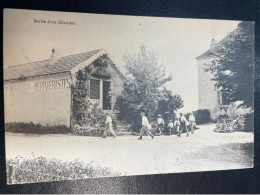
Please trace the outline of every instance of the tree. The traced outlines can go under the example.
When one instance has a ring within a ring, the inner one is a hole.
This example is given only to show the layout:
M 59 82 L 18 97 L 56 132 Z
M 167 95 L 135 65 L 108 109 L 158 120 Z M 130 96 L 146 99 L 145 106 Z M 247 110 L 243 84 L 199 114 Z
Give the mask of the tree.
M 168 111 L 172 113 L 174 109 L 175 110 L 183 107 L 183 102 L 180 96 L 171 94 L 172 92 L 163 87 L 166 83 L 172 80 L 172 76 L 170 75 L 167 76 L 162 65 L 158 64 L 157 56 L 152 52 L 147 52 L 144 46 L 141 47 L 141 52 L 137 54 L 127 54 L 124 58 L 126 65 L 125 67 L 127 72 L 128 80 L 124 85 L 124 89 L 121 96 L 118 97 L 116 104 L 116 108 L 119 109 L 121 119 L 125 119 L 129 122 L 136 122 L 140 118 L 139 114 L 141 111 L 145 112 L 149 119 L 153 121 L 158 113 L 163 114 Z
M 216 81 L 215 87 L 224 91 L 226 96 L 225 98 L 232 102 L 239 101 L 243 102 L 240 106 L 244 107 L 253 108 L 253 77 L 254 49 L 254 22 L 240 22 L 236 30 L 231 33 L 213 49 L 212 53 L 214 57 L 212 63 L 206 65 L 205 71 L 210 71 L 213 76 L 212 80 Z
M 161 99 L 160 99 L 158 103 L 158 107 L 155 113 L 156 115 L 161 114 L 165 120 L 166 119 L 167 119 L 173 115 L 173 112 L 183 107 L 183 101 L 180 95 L 174 94 L 173 95 L 172 91 L 168 90 L 165 88 L 164 87 L 163 95 Z

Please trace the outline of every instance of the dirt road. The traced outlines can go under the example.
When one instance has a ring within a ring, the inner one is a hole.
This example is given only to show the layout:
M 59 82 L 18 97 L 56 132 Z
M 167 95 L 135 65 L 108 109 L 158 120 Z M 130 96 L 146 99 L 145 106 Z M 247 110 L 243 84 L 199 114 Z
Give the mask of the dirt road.
M 163 173 L 186 172 L 199 171 L 233 169 L 248 168 L 253 167 L 253 146 L 254 134 L 242 132 L 226 133 L 217 133 L 213 132 L 214 124 L 200 125 L 200 129 L 196 130 L 194 135 L 186 137 L 184 133 L 182 137 L 172 136 L 163 136 L 157 137 L 153 140 L 147 136 L 143 137 L 143 141 L 137 140 L 137 136 L 124 136 L 115 138 L 109 137 L 105 139 L 94 137 L 88 137 L 68 135 L 30 135 L 6 133 L 6 158 L 13 158 L 19 155 L 30 158 L 41 155 L 50 158 L 56 158 L 66 161 L 70 161 L 75 159 L 79 159 L 85 162 L 94 162 L 103 166 L 109 167 L 113 170 L 130 175 L 156 174 Z

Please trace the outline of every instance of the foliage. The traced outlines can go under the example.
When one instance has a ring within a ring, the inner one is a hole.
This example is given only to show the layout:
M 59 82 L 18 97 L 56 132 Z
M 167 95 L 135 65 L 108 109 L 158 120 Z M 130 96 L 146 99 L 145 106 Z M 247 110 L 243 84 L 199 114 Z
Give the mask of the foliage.
M 158 107 L 155 113 L 155 117 L 156 116 L 160 114 L 162 115 L 163 119 L 165 119 L 165 123 L 169 121 L 166 121 L 168 118 L 172 118 L 173 112 L 174 111 L 178 110 L 178 109 L 183 107 L 183 101 L 180 95 L 175 94 L 174 96 L 172 93 L 172 91 L 165 89 L 164 89 L 162 97 L 159 101 L 158 103 Z
M 89 102 L 88 98 L 89 92 L 88 82 L 90 78 L 90 76 L 94 69 L 100 70 L 104 69 L 108 66 L 107 57 L 108 56 L 104 55 L 95 60 L 91 65 L 86 67 L 82 70 L 79 70 L 76 74 L 76 81 L 75 83 L 71 85 L 72 96 L 73 108 L 73 116 L 76 122 L 76 124 L 81 125 L 86 125 L 86 124 L 91 126 L 99 122 L 104 118 L 104 114 L 103 110 L 98 107 L 98 104 L 93 105 Z
M 193 112 L 193 114 L 196 120 L 196 124 L 203 124 L 212 122 L 210 111 L 207 109 L 198 109 L 200 110 L 195 110 L 197 111 Z M 188 118 L 188 114 L 189 115 L 188 113 L 186 117 Z
M 60 160 L 54 158 L 50 159 L 46 158 L 47 157 L 40 156 L 36 158 L 29 159 L 21 156 L 17 156 L 16 158 L 12 159 L 8 159 L 6 163 L 6 167 L 7 173 L 9 166 L 15 166 L 15 179 L 16 183 L 24 183 L 45 182 L 59 180 L 66 180 L 77 179 L 98 177 L 111 176 L 119 176 L 121 173 L 114 172 L 108 168 L 97 165 L 92 162 L 88 163 L 85 163 L 81 161 L 77 160 L 72 161 L 68 162 L 63 162 Z M 7 181 L 9 181 L 9 174 L 7 175 Z
M 248 113 L 243 117 L 245 118 L 244 131 L 249 132 L 253 132 L 254 130 L 254 113 Z
M 237 118 L 228 117 L 230 116 L 224 117 L 220 117 L 217 122 L 216 129 L 213 131 L 220 132 L 226 132 L 241 131 L 250 132 L 254 131 L 254 114 L 252 113 L 247 113 L 247 114 L 240 116 L 235 117 Z
M 49 126 L 44 126 L 40 124 L 36 124 L 32 122 L 28 123 L 18 122 L 13 122 L 11 123 L 6 123 L 5 126 L 5 131 L 8 132 L 19 133 L 38 134 L 65 134 L 70 133 L 70 128 L 67 127 L 63 125 Z
M 245 118 L 242 116 L 234 118 L 228 117 L 223 117 L 219 118 L 217 122 L 216 127 L 214 130 L 216 132 L 224 132 L 224 133 L 228 132 L 228 133 L 236 131 L 245 131 Z
M 128 79 L 124 86 L 124 89 L 121 96 L 118 97 L 116 103 L 116 107 L 120 112 L 120 119 L 124 119 L 131 123 L 135 126 L 138 126 L 138 122 L 141 118 L 139 114 L 141 111 L 145 112 L 148 117 L 149 121 L 155 120 L 157 113 L 163 114 L 166 112 L 172 113 L 176 109 L 183 107 L 183 102 L 180 96 L 174 95 L 166 89 L 164 89 L 164 85 L 168 82 L 172 80 L 172 75 L 167 76 L 164 70 L 162 65 L 158 64 L 157 56 L 152 52 L 147 52 L 144 46 L 141 47 L 141 52 L 137 54 L 127 54 L 124 58 L 126 65 L 125 67 L 127 71 Z
M 97 127 L 86 126 L 74 125 L 73 129 L 72 131 L 74 135 L 91 136 L 95 136 L 99 137 L 103 135 L 104 130 L 105 126 L 104 123 L 100 123 L 101 125 Z
M 88 91 L 88 87 L 87 82 L 89 79 L 89 72 L 85 70 L 86 71 L 80 70 L 76 73 L 76 83 L 71 85 L 72 97 L 73 97 L 72 100 L 73 107 L 72 105 L 73 116 L 77 122 L 77 123 L 81 124 L 86 121 L 85 120 L 87 113 L 86 111 L 90 109 L 90 104 L 88 100 L 87 99 Z
M 253 81 L 254 47 L 254 22 L 243 22 L 243 21 L 238 24 L 238 28 L 227 36 L 227 38 L 216 45 L 211 51 L 214 58 L 213 62 L 206 65 L 205 71 L 211 72 L 214 77 L 213 79 L 216 83 L 215 87 L 224 91 L 227 96 L 227 99 L 232 102 L 239 101 L 244 101 L 240 106 L 249 107 L 253 108 Z

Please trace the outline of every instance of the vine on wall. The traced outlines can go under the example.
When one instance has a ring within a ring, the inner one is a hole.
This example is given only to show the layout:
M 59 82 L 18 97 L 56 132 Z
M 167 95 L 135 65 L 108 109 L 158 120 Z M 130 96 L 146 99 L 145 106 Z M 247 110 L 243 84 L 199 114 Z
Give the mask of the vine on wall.
M 104 114 L 103 110 L 99 108 L 98 104 L 92 105 L 90 102 L 88 97 L 90 93 L 89 88 L 89 84 L 90 77 L 93 72 L 93 70 L 101 70 L 107 68 L 108 65 L 107 56 L 105 53 L 104 55 L 100 57 L 96 60 L 89 66 L 88 66 L 83 69 L 78 71 L 75 76 L 76 78 L 76 82 L 71 85 L 72 97 L 72 107 L 73 117 L 76 124 L 83 126 L 87 125 L 88 126 L 92 126 L 97 124 L 104 118 Z

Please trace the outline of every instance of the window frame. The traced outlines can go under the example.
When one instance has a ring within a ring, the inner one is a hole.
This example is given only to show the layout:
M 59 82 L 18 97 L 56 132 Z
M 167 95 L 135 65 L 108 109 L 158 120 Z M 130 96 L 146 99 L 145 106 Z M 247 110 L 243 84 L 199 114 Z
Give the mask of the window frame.
M 92 78 L 88 80 L 90 80 L 90 86 L 89 90 L 90 94 L 89 92 L 89 98 L 95 100 L 100 100 L 101 98 L 100 82 L 100 80 L 98 79 L 94 79 Z M 92 94 L 93 89 L 92 88 L 92 81 L 96 81 L 98 84 L 98 96 L 93 97 Z

